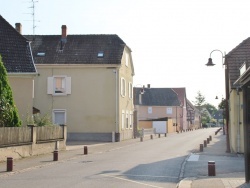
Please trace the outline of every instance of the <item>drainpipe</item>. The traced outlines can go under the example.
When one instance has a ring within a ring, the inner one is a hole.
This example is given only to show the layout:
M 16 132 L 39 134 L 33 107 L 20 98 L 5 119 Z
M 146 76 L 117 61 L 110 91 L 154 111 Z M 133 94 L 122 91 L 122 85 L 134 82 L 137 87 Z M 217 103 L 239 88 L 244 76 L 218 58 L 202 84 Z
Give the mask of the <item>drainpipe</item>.
M 119 85 L 118 86 L 119 81 L 118 83 L 119 76 L 118 73 L 118 69 L 115 70 L 116 76 L 116 87 L 115 85 L 116 89 L 115 87 L 116 91 L 116 104 L 114 105 L 116 105 L 115 109 L 116 113 L 115 111 L 116 115 L 115 114 L 116 118 L 116 126 L 115 124 L 116 129 L 115 132 L 118 133 L 119 133 L 119 129 L 118 114 L 119 114 L 118 111 L 118 95 L 119 91 L 118 93 Z
M 240 118 L 240 96 L 239 91 L 240 93 L 240 88 L 237 88 L 238 102 L 238 122 L 237 137 L 237 153 L 240 153 L 240 139 L 241 141 L 240 136 L 240 123 L 241 125 Z

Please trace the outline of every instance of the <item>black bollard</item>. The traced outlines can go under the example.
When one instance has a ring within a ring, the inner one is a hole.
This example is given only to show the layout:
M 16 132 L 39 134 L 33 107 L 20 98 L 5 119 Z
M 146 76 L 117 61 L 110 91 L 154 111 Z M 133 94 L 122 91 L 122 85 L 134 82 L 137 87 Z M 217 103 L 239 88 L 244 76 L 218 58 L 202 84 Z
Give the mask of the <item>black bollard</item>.
M 216 176 L 215 169 L 215 161 L 208 161 L 208 176 Z
M 207 143 L 208 145 L 210 141 L 209 140 L 211 139 L 207 138 Z
M 200 144 L 200 152 L 203 152 L 203 144 Z
M 13 158 L 11 157 L 7 157 L 7 170 L 8 172 L 13 171 Z
M 87 146 L 84 146 L 84 155 L 87 155 L 88 154 L 88 150 Z
M 204 147 L 207 147 L 207 143 L 205 139 L 204 142 Z
M 58 161 L 58 150 L 55 150 L 53 153 L 53 161 Z
M 150 135 L 150 138 L 153 139 L 153 135 Z
M 143 137 L 141 135 L 140 140 L 142 143 L 143 141 Z

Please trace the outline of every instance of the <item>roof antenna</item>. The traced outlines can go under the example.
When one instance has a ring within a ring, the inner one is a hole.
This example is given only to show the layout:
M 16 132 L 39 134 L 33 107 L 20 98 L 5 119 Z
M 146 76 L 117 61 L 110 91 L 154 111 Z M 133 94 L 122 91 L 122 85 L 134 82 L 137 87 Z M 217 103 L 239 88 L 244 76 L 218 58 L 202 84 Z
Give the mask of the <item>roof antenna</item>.
M 35 27 L 36 29 L 35 20 L 36 22 L 35 17 L 35 3 L 39 2 L 37 1 L 32 0 L 31 4 L 32 2 L 32 6 L 28 8 L 32 8 L 32 13 L 31 13 L 33 20 L 32 18 L 33 24 L 33 38 L 35 34 Z
M 36 24 L 35 26 L 35 22 L 37 22 L 37 20 L 35 20 L 35 3 L 39 2 L 38 1 L 38 0 L 37 1 L 33 0 L 31 0 L 29 3 L 33 4 L 29 7 L 27 7 L 32 9 L 32 12 L 30 13 L 25 13 L 27 14 L 31 14 L 32 16 L 32 20 L 28 20 L 28 21 L 32 21 L 33 23 L 32 29 L 33 31 L 33 39 L 34 39 Z

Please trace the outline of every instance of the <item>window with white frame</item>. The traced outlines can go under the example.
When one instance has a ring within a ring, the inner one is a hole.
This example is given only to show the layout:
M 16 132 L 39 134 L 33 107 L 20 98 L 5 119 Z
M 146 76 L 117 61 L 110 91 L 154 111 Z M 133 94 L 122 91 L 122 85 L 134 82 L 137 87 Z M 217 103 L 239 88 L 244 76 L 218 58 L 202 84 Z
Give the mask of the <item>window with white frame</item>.
M 129 82 L 129 87 L 128 85 L 129 89 L 129 98 L 132 99 L 133 97 L 133 86 L 131 82 Z
M 148 107 L 148 114 L 152 114 L 152 107 Z
M 126 51 L 125 56 L 125 64 L 128 68 L 129 62 L 129 55 Z
M 122 113 L 121 124 L 122 122 L 121 128 L 124 129 L 125 125 L 125 113 L 122 109 Z
M 133 112 L 131 111 L 130 113 L 129 124 L 131 130 L 133 127 Z
M 48 77 L 47 84 L 47 92 L 48 94 L 57 95 L 64 95 L 71 94 L 71 77 L 63 76 L 55 76 L 51 77 Z
M 126 113 L 126 123 L 125 121 L 126 125 L 126 129 L 130 128 L 129 127 L 129 114 L 127 110 Z
M 53 112 L 53 123 L 59 125 L 66 125 L 66 110 L 64 109 L 54 109 Z
M 123 97 L 126 96 L 126 82 L 124 78 L 121 78 L 121 94 Z

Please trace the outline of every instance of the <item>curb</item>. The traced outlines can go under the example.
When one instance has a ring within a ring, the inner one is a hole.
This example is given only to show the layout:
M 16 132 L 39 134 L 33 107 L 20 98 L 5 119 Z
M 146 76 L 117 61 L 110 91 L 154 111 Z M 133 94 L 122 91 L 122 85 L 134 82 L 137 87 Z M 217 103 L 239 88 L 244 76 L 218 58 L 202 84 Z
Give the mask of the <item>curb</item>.
M 177 184 L 177 188 L 191 188 L 192 182 L 196 179 L 198 179 L 194 177 L 192 178 L 186 178 L 182 180 Z

